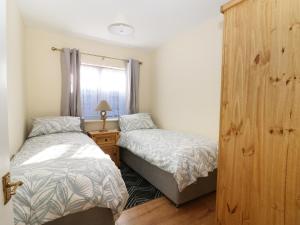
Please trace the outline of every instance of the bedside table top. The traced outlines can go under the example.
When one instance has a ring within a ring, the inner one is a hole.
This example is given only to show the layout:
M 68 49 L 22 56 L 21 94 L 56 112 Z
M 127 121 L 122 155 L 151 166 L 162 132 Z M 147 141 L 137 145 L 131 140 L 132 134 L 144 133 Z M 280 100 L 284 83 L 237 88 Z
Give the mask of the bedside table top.
M 88 131 L 87 133 L 91 135 L 103 135 L 115 133 L 119 133 L 121 131 L 115 130 L 107 130 L 105 131 Z

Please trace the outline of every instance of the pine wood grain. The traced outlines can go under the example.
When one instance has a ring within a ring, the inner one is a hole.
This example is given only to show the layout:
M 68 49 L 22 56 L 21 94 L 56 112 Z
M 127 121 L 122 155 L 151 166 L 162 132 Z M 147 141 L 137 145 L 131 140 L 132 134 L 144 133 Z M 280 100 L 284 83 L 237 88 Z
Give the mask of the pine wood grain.
M 125 211 L 121 215 L 121 216 L 117 221 L 116 225 L 215 225 L 215 194 L 211 194 L 185 204 L 179 208 L 176 208 L 169 200 L 164 197 L 157 199 L 135 207 Z
M 224 13 L 231 8 L 234 7 L 239 4 L 243 2 L 244 1 L 246 0 L 232 0 L 227 3 L 221 6 L 221 13 Z
M 223 66 L 221 111 L 220 144 L 217 210 L 217 225 L 263 225 L 267 224 L 276 225 L 293 225 L 300 224 L 300 133 L 300 14 L 300 0 L 245 0 L 242 4 L 234 5 L 225 12 L 224 33 Z
M 282 26 L 281 30 L 282 34 L 285 34 L 286 38 L 285 53 L 282 57 L 286 57 L 285 62 L 286 67 L 284 71 L 286 73 L 285 82 L 289 98 L 286 100 L 288 101 L 286 114 L 288 119 L 284 125 L 286 129 L 289 129 L 287 134 L 288 138 L 288 145 L 286 182 L 285 224 L 300 224 L 300 139 L 300 72 L 300 1 L 295 0 L 286 2 L 281 1 L 280 3 L 284 14 L 289 15 L 286 22 Z

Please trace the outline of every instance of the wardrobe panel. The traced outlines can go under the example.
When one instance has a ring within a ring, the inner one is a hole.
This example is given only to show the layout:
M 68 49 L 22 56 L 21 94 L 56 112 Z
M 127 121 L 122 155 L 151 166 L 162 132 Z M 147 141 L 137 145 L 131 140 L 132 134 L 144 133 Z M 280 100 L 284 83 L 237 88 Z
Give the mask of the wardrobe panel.
M 289 101 L 289 109 L 286 125 L 286 129 L 288 129 L 288 145 L 287 166 L 286 189 L 286 197 L 285 224 L 289 225 L 300 224 L 300 0 L 295 0 L 289 1 L 289 4 L 286 4 L 286 0 L 281 0 L 280 2 L 283 8 L 282 12 L 284 17 L 288 17 L 288 20 L 281 30 L 283 36 L 287 35 L 286 55 L 288 64 L 285 82 L 290 96 Z
M 271 72 L 271 43 L 272 11 L 270 10 L 273 6 L 271 1 L 252 0 L 251 3 L 251 24 L 244 24 L 249 27 L 250 43 L 250 53 L 248 63 L 250 66 L 250 71 L 248 79 L 248 90 L 247 99 L 245 103 L 247 108 L 245 118 L 247 124 L 244 128 L 245 135 L 243 151 L 244 151 L 243 163 L 245 169 L 242 171 L 244 175 L 247 189 L 244 189 L 243 196 L 247 200 L 243 202 L 242 209 L 243 213 L 242 218 L 239 224 L 255 224 L 259 225 L 272 224 L 276 225 L 282 223 L 274 218 L 268 215 L 272 204 L 270 200 L 265 198 L 270 192 L 270 187 L 272 185 L 269 168 L 273 168 L 273 162 L 268 158 L 269 152 L 265 151 L 264 140 L 266 133 L 266 122 L 265 107 L 267 103 L 265 98 L 266 92 L 266 83 Z M 284 178 L 274 178 L 275 180 Z
M 271 37 L 270 41 L 271 45 L 270 58 L 270 73 L 266 78 L 265 108 L 264 110 L 265 118 L 264 122 L 265 124 L 263 140 L 264 141 L 263 154 L 266 163 L 259 171 L 265 174 L 264 178 L 262 182 L 264 189 L 262 196 L 261 194 L 262 202 L 260 208 L 263 213 L 260 217 L 264 216 L 265 224 L 285 224 L 285 187 L 287 160 L 288 138 L 284 133 L 284 125 L 288 116 L 289 94 L 284 81 L 284 77 L 286 73 L 286 55 L 285 48 L 287 41 L 285 36 L 280 34 L 282 28 L 285 24 L 287 19 L 281 16 L 282 7 L 279 1 L 267 0 L 273 4 L 270 8 L 272 15 L 272 20 L 270 29 Z
M 250 49 L 250 42 L 249 27 L 243 25 L 251 23 L 251 19 L 249 11 L 250 2 L 245 1 L 226 13 L 224 25 L 223 71 L 222 84 L 221 115 L 220 146 L 219 163 L 220 161 L 218 176 L 218 210 L 217 215 L 219 224 L 230 225 L 240 224 L 242 216 L 242 210 L 241 205 L 245 198 L 243 189 L 246 189 L 246 180 L 243 173 L 240 172 L 244 170 L 243 157 L 243 144 L 245 137 L 245 133 L 243 133 L 243 129 L 247 122 L 245 121 L 246 109 L 246 104 L 248 84 L 248 80 L 250 69 L 249 61 Z M 226 28 L 231 26 L 231 30 Z
M 233 1 L 224 11 L 224 41 L 221 110 L 219 168 L 217 199 L 217 220 L 219 225 L 267 225 L 295 225 L 300 223 L 300 139 L 299 135 L 300 123 L 300 0 L 245 0 L 243 1 Z

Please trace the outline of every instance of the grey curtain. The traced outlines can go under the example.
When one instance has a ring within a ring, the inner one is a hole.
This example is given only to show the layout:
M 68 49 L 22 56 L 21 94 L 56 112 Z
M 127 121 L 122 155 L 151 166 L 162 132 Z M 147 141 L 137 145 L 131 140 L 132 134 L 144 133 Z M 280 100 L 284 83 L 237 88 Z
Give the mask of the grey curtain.
M 64 48 L 61 53 L 61 61 L 62 81 L 62 85 L 61 108 L 61 116 L 74 116 L 81 117 L 81 105 L 80 82 L 80 55 L 79 50 L 75 49 Z
M 128 80 L 127 85 L 127 109 L 129 114 L 139 113 L 139 91 L 140 63 L 138 60 L 130 59 L 127 65 Z

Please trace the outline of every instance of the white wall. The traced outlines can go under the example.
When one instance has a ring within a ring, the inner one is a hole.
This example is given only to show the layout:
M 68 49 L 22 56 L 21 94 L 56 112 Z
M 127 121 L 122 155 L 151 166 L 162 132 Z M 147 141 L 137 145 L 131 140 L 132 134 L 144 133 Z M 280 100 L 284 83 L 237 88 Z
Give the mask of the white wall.
M 142 49 L 120 47 L 66 34 L 39 28 L 25 27 L 25 61 L 27 100 L 27 121 L 29 126 L 33 117 L 52 115 L 59 115 L 60 109 L 61 83 L 60 58 L 59 52 L 53 52 L 49 49 L 53 46 L 60 48 L 65 47 L 76 47 L 82 51 L 122 58 L 135 58 L 144 62 L 141 68 L 140 101 L 141 111 L 152 112 L 155 120 L 161 128 L 176 130 L 207 136 L 217 140 L 218 135 L 221 76 L 222 30 L 222 15 L 216 16 L 203 22 L 200 26 L 179 35 L 170 40 L 153 53 Z M 98 61 L 100 59 L 83 57 L 83 61 L 93 63 L 111 65 L 112 61 Z M 91 122 L 86 124 L 87 130 L 95 130 L 100 128 L 100 122 Z M 107 127 L 117 128 L 117 122 L 110 122 Z
M 151 53 L 143 49 L 120 47 L 102 43 L 100 42 L 53 31 L 30 27 L 26 27 L 25 32 L 26 76 L 26 87 L 28 99 L 27 104 L 27 121 L 30 126 L 32 118 L 41 116 L 54 115 L 59 115 L 60 111 L 61 87 L 61 77 L 60 52 L 54 52 L 50 50 L 52 46 L 60 48 L 65 47 L 78 48 L 84 52 L 88 52 L 120 58 L 134 58 L 143 62 L 141 69 L 140 92 L 140 107 L 141 111 L 150 111 L 151 107 L 151 77 L 153 65 L 152 64 L 152 57 Z M 83 57 L 81 61 L 85 62 L 118 66 L 124 65 L 124 63 L 115 65 L 116 61 L 103 60 L 93 57 Z M 87 123 L 87 130 L 93 130 L 101 128 L 99 122 L 95 123 Z M 113 122 L 113 127 L 116 127 L 117 123 Z
M 196 28 L 178 36 L 166 43 L 157 50 L 155 54 L 155 72 L 153 78 L 153 87 L 152 110 L 153 116 L 157 124 L 162 128 L 182 131 L 195 134 L 204 135 L 217 140 L 218 138 L 221 78 L 222 33 L 222 16 L 217 16 L 206 21 Z
M 9 143 L 10 151 L 11 155 L 17 152 L 23 143 L 25 138 L 26 130 L 26 118 L 25 87 L 24 64 L 23 60 L 24 56 L 24 28 L 23 21 L 20 14 L 16 4 L 14 0 L 8 0 L 7 3 L 7 68 L 8 76 L 7 80 L 8 88 L 8 115 L 9 137 Z

